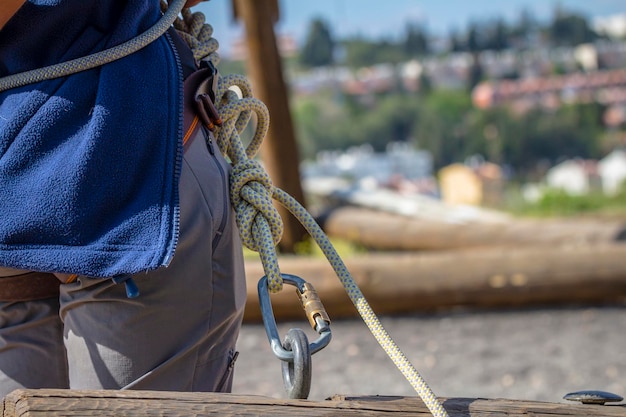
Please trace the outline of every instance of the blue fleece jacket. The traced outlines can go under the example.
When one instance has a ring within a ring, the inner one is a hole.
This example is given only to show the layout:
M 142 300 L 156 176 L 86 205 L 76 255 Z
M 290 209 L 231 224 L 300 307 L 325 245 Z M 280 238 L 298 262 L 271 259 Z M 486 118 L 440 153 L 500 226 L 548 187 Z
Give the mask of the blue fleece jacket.
M 62 78 L 38 83 L 0 93 L 0 266 L 39 271 L 74 273 L 96 277 L 106 277 L 154 269 L 168 263 L 175 249 L 178 232 L 178 180 L 182 150 L 182 77 L 179 63 L 168 36 L 164 35 L 149 46 L 127 57 L 101 67 Z M 159 0 L 29 0 L 0 32 L 0 77 L 80 57 L 124 42 L 150 27 L 160 17 Z

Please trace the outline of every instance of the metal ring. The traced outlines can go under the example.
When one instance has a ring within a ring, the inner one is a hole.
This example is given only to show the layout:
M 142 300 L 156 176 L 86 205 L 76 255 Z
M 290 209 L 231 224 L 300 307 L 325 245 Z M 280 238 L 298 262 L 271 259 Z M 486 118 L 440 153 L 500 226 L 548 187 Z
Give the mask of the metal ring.
M 287 350 L 293 351 L 293 361 L 283 361 L 282 366 L 283 382 L 289 398 L 294 399 L 306 399 L 309 395 L 311 383 L 311 354 L 307 337 L 303 330 L 296 328 L 288 331 L 283 343 L 283 347 Z

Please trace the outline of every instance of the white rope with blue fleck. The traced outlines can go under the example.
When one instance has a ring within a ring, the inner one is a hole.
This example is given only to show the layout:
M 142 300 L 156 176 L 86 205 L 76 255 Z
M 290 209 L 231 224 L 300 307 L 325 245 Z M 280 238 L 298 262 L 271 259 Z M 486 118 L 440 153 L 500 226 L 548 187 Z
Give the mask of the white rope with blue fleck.
M 444 417 L 447 413 L 430 388 L 381 324 L 339 255 L 326 235 L 308 211 L 286 192 L 272 185 L 271 179 L 258 161 L 253 160 L 269 128 L 269 113 L 264 103 L 253 97 L 250 84 L 244 76 L 228 75 L 219 78 L 216 96 L 216 106 L 223 124 L 215 129 L 216 139 L 221 152 L 229 157 L 233 165 L 230 189 L 232 203 L 235 209 L 237 223 L 245 246 L 259 254 L 268 282 L 268 290 L 273 293 L 281 291 L 283 285 L 276 248 L 283 231 L 283 224 L 280 216 L 273 204 L 274 199 L 290 211 L 302 224 L 318 245 L 333 268 L 358 312 L 379 344 L 416 391 L 433 416 Z M 252 138 L 247 148 L 243 146 L 240 136 L 254 112 L 256 116 L 256 127 Z M 193 54 L 202 59 L 204 54 L 201 43 Z M 215 53 L 211 42 L 205 51 L 208 56 Z M 240 97 L 233 87 L 242 92 Z M 193 15 L 188 15 L 186 19 L 192 19 Z M 204 16 L 198 18 L 204 20 Z
M 267 132 L 269 124 L 269 114 L 265 105 L 253 96 L 249 82 L 242 76 L 231 75 L 219 78 L 215 105 L 224 124 L 216 128 L 216 140 L 221 152 L 229 157 L 233 165 L 231 174 L 230 197 L 236 212 L 236 220 L 245 246 L 259 254 L 268 282 L 268 289 L 274 293 L 281 291 L 283 286 L 276 247 L 282 236 L 283 228 L 282 219 L 271 201 L 276 200 L 291 212 L 302 224 L 319 246 L 336 273 L 352 302 L 377 341 L 418 394 L 434 417 L 447 417 L 447 413 L 425 381 L 383 327 L 332 244 L 314 219 L 293 197 L 273 185 L 268 175 L 259 162 L 254 158 Z M 195 13 L 183 8 L 186 0 L 173 0 L 169 7 L 165 2 L 161 1 L 164 17 L 145 33 L 132 40 L 98 54 L 48 67 L 0 78 L 0 91 L 67 75 L 99 66 L 135 52 L 159 37 L 173 24 L 192 48 L 196 60 L 207 59 L 216 65 L 220 59 L 217 53 L 218 43 L 212 36 L 213 29 L 207 24 L 202 13 Z M 257 124 L 253 136 L 247 147 L 242 144 L 240 137 L 254 112 Z M 182 9 L 182 19 L 176 17 Z M 241 97 L 236 93 L 235 88 L 241 92 Z

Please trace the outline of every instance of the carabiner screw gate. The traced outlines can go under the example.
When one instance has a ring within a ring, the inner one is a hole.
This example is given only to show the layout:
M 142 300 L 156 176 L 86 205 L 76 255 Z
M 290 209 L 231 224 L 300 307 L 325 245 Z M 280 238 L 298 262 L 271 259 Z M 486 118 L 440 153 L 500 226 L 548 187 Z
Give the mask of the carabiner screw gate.
M 265 328 L 273 354 L 283 362 L 283 374 L 284 384 L 290 398 L 307 399 L 311 381 L 311 355 L 319 351 L 328 345 L 332 337 L 330 326 L 330 320 L 313 286 L 301 278 L 291 274 L 281 274 L 283 282 L 296 287 L 299 298 L 311 326 L 319 335 L 318 339 L 309 344 L 305 333 L 299 329 L 290 329 L 284 343 L 281 343 L 269 295 L 268 280 L 266 275 L 259 280 L 258 287 L 259 301 Z

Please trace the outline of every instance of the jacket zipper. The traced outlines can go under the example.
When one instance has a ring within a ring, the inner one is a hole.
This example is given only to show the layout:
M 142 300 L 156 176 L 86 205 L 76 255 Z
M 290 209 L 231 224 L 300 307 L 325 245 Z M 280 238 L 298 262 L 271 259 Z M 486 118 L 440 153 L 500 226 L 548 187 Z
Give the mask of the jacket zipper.
M 174 42 L 169 32 L 166 32 L 165 35 L 175 59 L 177 70 L 177 80 L 179 84 L 178 108 L 180 109 L 179 116 L 176 141 L 177 139 L 173 182 L 172 186 L 175 191 L 173 220 L 172 241 L 163 261 L 163 266 L 168 266 L 173 258 L 179 239 L 180 215 L 180 204 L 178 192 L 178 184 L 182 168 L 182 158 L 183 116 L 182 110 L 184 93 L 183 88 L 183 74 L 181 61 Z

